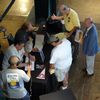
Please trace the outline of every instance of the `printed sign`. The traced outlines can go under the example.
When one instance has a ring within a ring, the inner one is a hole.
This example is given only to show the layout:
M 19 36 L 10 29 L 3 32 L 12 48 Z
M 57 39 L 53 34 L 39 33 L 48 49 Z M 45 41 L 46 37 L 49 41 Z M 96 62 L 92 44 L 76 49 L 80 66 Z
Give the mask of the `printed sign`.
M 9 73 L 5 76 L 7 77 L 7 82 L 9 87 L 15 89 L 15 88 L 19 88 L 20 87 L 19 84 L 19 78 L 17 73 Z

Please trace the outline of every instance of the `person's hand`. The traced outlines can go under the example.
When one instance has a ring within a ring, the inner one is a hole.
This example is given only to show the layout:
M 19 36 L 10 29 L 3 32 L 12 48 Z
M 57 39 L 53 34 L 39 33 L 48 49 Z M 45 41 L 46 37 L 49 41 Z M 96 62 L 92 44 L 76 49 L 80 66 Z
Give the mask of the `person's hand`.
M 80 39 L 80 43 L 82 46 L 83 42 L 83 39 L 84 38 Z
M 31 69 L 31 64 L 28 64 L 27 69 L 29 72 Z
M 69 38 L 70 37 L 70 33 L 66 32 L 65 31 L 66 38 Z
M 29 58 L 31 61 L 35 61 L 35 56 L 33 56 L 30 54 L 29 53 Z
M 49 71 L 50 75 L 54 74 L 55 73 L 55 69 L 50 68 Z
M 32 67 L 32 63 L 33 62 L 29 61 L 25 63 L 27 65 L 25 66 L 31 65 Z
M 57 17 L 54 13 L 51 17 L 52 20 L 57 20 Z
M 39 51 L 40 50 L 36 47 L 37 48 L 33 48 L 32 51 L 35 52 Z

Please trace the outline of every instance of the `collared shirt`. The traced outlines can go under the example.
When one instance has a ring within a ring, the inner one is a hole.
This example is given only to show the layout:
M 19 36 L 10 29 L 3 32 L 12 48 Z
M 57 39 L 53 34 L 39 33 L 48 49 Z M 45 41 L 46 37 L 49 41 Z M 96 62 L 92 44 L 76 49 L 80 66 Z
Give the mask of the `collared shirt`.
M 5 52 L 3 61 L 2 65 L 3 69 L 7 69 L 9 66 L 9 65 L 8 61 L 11 56 L 15 56 L 19 57 L 19 58 L 22 62 L 22 58 L 24 54 L 24 49 L 23 49 L 19 51 L 18 52 L 14 45 L 10 45 L 12 46 L 9 46 L 6 52 Z
M 89 31 L 93 26 L 93 23 L 91 26 L 87 28 L 85 32 L 84 37 L 84 38 L 89 34 L 87 34 Z
M 78 15 L 73 9 L 70 9 L 70 12 L 68 16 L 66 15 L 64 15 L 64 22 L 66 30 L 70 32 L 74 27 L 79 27 L 80 29 L 80 23 Z

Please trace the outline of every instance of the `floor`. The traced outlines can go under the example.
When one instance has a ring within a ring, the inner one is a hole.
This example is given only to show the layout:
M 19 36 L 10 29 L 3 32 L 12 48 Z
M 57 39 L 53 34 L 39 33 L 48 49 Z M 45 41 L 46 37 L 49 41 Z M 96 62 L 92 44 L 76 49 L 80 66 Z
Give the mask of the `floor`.
M 7 31 L 13 35 L 15 35 L 15 34 L 17 30 L 27 19 L 32 7 L 33 7 L 34 3 L 33 0 L 15 0 L 14 4 L 9 11 L 2 21 L 1 23 L 0 21 L 0 26 L 2 26 L 6 27 Z M 11 1 L 12 0 L 0 0 L 0 16 L 1 16 L 8 5 Z M 0 40 L 0 44 L 2 44 L 2 48 L 5 49 L 8 47 L 8 43 L 6 39 L 5 40 L 1 38 L 2 36 L 3 38 L 3 33 L 0 33 Z
M 95 67 L 95 72 L 94 76 L 89 78 L 90 77 L 85 76 L 87 75 L 81 70 L 86 66 L 85 61 L 85 59 L 84 54 L 83 56 L 80 49 L 80 55 L 76 63 L 72 65 L 70 72 L 69 79 L 69 86 L 73 91 L 77 99 L 78 100 L 100 100 L 100 54 L 99 52 L 96 56 Z M 100 34 L 99 36 L 99 41 L 100 39 Z
M 80 55 L 76 63 L 72 65 L 70 72 L 69 79 L 69 87 L 71 88 L 75 95 L 77 99 L 78 100 L 100 100 L 100 52 L 98 55 L 97 53 L 95 64 L 95 75 L 93 77 L 89 78 L 82 72 L 82 70 L 85 66 L 85 58 L 82 54 L 80 49 Z M 17 30 L 27 18 L 27 16 L 18 16 L 16 15 L 21 13 L 18 13 L 18 8 L 15 15 L 14 16 L 14 12 L 12 16 L 11 14 L 7 16 L 6 17 L 0 24 L 1 25 L 5 26 L 7 28 L 8 32 L 12 33 L 13 35 L 15 34 Z M 3 49 L 6 49 L 8 47 L 8 43 L 6 39 L 0 39 L 0 43 L 2 44 Z M 38 41 L 37 42 L 37 46 L 41 47 L 42 44 L 41 41 L 43 40 L 40 38 L 43 38 L 43 36 L 37 36 Z M 1 4 L 3 0 L 0 0 L 0 4 Z M 100 39 L 100 34 L 99 36 L 99 41 Z M 2 36 L 1 33 L 0 36 Z M 40 42 L 41 44 L 39 44 Z M 12 11 L 13 13 L 13 10 Z

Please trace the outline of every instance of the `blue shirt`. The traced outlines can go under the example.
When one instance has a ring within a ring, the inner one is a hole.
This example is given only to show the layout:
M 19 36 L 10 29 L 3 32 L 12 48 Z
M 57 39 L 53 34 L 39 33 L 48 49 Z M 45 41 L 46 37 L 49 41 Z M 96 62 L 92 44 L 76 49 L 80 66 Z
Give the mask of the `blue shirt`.
M 100 50 L 98 42 L 98 33 L 95 25 L 93 24 L 90 28 L 85 34 L 84 36 L 83 49 L 83 53 L 88 56 L 94 56 L 99 50 L 100 52 Z

